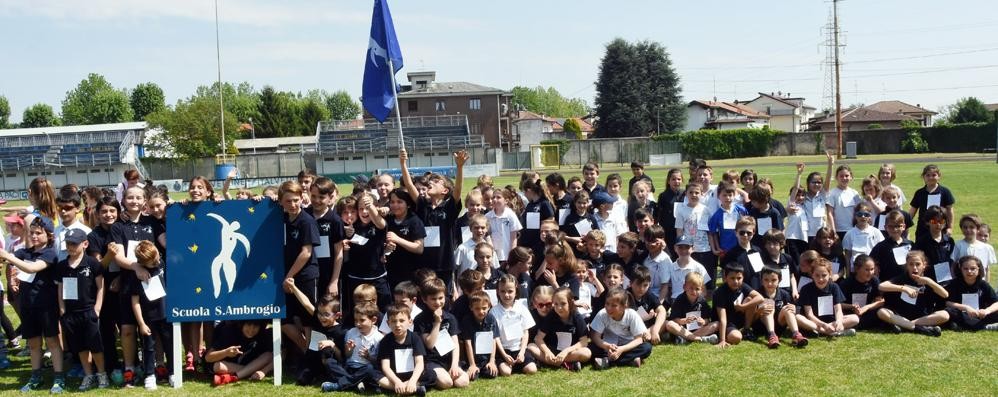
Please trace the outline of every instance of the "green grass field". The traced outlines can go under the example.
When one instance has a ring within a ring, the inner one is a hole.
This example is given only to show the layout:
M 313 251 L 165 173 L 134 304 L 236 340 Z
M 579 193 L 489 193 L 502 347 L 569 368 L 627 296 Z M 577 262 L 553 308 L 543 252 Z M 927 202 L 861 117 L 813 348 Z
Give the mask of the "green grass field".
M 855 337 L 834 340 L 814 339 L 806 349 L 798 350 L 785 346 L 771 351 L 759 343 L 746 343 L 725 349 L 701 345 L 684 346 L 666 345 L 655 347 L 653 354 L 640 369 L 619 368 L 601 372 L 584 369 L 580 374 L 559 370 L 545 370 L 536 375 L 474 382 L 469 389 L 434 393 L 442 395 L 584 395 L 678 395 L 695 396 L 718 395 L 842 395 L 995 396 L 998 391 L 998 332 L 971 333 L 946 331 L 940 339 L 908 334 L 898 335 L 864 332 Z M 991 223 L 998 223 L 998 204 L 993 203 L 994 180 L 998 180 L 998 168 L 993 157 L 947 155 L 947 159 L 938 161 L 943 173 L 942 183 L 952 190 L 957 199 L 956 214 L 975 212 Z M 774 180 L 780 199 L 784 200 L 794 174 L 793 163 L 802 159 L 809 164 L 807 170 L 824 170 L 822 157 L 777 157 L 710 162 L 716 170 L 749 167 Z M 213 395 L 222 396 L 315 394 L 318 387 L 294 387 L 292 378 L 285 377 L 285 386 L 276 389 L 269 383 L 239 383 L 214 389 L 204 379 L 186 383 L 182 392 L 163 388 L 151 395 Z M 899 174 L 898 183 L 909 197 L 922 185 L 919 175 L 923 166 L 936 161 L 935 156 L 865 156 L 857 161 L 842 161 L 852 165 L 856 179 L 877 171 L 880 161 L 895 161 Z M 0 394 L 14 394 L 30 374 L 27 358 L 12 358 L 15 366 L 0 373 Z M 663 186 L 666 169 L 650 169 L 649 173 L 659 188 Z M 519 176 L 510 174 L 496 178 L 496 185 L 515 184 Z M 600 179 L 612 172 L 621 172 L 625 180 L 631 176 L 628 168 L 605 169 Z M 89 392 L 112 395 L 147 392 L 112 390 Z M 580 170 L 562 168 L 559 172 L 568 176 L 580 174 Z M 470 188 L 475 182 L 466 178 L 463 187 Z M 70 380 L 70 386 L 74 391 L 79 380 Z

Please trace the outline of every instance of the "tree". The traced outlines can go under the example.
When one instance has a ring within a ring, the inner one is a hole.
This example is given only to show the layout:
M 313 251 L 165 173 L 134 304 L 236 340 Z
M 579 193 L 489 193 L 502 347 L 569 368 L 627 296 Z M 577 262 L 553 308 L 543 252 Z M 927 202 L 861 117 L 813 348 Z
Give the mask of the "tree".
M 193 158 L 210 157 L 219 153 L 221 135 L 219 119 L 220 115 L 217 101 L 205 96 L 193 96 L 186 100 L 181 100 L 172 108 L 166 108 L 150 114 L 146 118 L 151 127 L 160 128 L 163 132 L 150 138 L 148 145 L 152 148 L 158 148 L 182 158 Z M 239 138 L 238 123 L 236 116 L 225 110 L 226 153 L 237 153 L 233 141 Z
M 554 87 L 544 88 L 540 86 L 533 88 L 518 86 L 512 89 L 512 102 L 514 106 L 536 113 L 553 117 L 579 117 L 587 115 L 590 111 L 588 104 L 583 99 L 573 98 L 564 98 Z
M 134 121 L 142 121 L 149 114 L 162 110 L 166 108 L 165 97 L 161 88 L 154 83 L 150 82 L 137 85 L 130 95 L 130 105 L 134 113 L 133 118 Z
M 567 118 L 563 126 L 564 132 L 573 134 L 576 138 L 576 139 L 580 140 L 584 138 L 582 133 L 581 126 L 577 119 L 573 118 Z
M 948 107 L 949 113 L 944 117 L 944 121 L 955 124 L 960 123 L 982 122 L 987 123 L 992 121 L 994 116 L 984 105 L 980 100 L 975 97 L 967 97 L 959 100 L 954 104 Z
M 11 111 L 9 103 L 5 96 L 0 96 L 0 129 L 4 129 L 9 127 L 9 119 Z
M 241 123 L 249 123 L 251 118 L 256 122 L 259 117 L 258 107 L 259 103 L 259 97 L 252 85 L 247 82 L 243 82 L 236 86 L 227 82 L 222 84 L 223 102 L 224 108 L 227 112 L 232 113 L 236 120 Z M 218 83 L 216 82 L 209 86 L 199 86 L 196 90 L 195 97 L 202 98 L 209 98 L 215 102 L 217 108 L 219 99 L 218 94 Z
M 596 135 L 602 137 L 646 136 L 655 131 L 678 131 L 685 122 L 685 109 L 681 101 L 679 78 L 674 69 L 665 48 L 658 43 L 645 41 L 632 44 L 618 38 L 606 45 L 606 54 L 602 60 L 596 85 L 597 93 L 595 105 L 598 120 Z
M 92 72 L 86 79 L 81 81 L 76 88 L 68 92 L 62 103 L 62 111 L 63 121 L 68 125 L 80 125 L 124 122 L 133 120 L 133 111 L 129 103 L 128 95 L 123 90 L 117 90 L 102 76 Z
M 53 108 L 49 105 L 42 103 L 38 103 L 26 109 L 23 113 L 21 127 L 26 128 L 57 126 L 60 125 L 60 121 L 54 112 Z
M 343 90 L 339 90 L 330 95 L 327 95 L 324 100 L 325 106 L 329 113 L 332 120 L 350 120 L 355 119 L 360 115 L 361 111 L 360 105 L 352 99 L 348 93 Z

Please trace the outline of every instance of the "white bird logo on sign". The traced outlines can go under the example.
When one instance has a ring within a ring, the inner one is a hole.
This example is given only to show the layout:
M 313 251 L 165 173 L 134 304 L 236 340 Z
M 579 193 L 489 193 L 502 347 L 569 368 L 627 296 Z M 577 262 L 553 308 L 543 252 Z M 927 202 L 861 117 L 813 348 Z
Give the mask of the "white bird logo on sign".
M 243 234 L 236 232 L 240 228 L 240 224 L 237 220 L 230 223 L 220 216 L 213 213 L 209 213 L 206 215 L 219 221 L 222 225 L 221 230 L 220 253 L 212 260 L 211 269 L 212 282 L 214 290 L 214 296 L 218 298 L 221 291 L 221 280 L 223 273 L 228 287 L 228 292 L 232 292 L 236 276 L 236 265 L 232 257 L 236 247 L 239 243 L 243 244 L 246 250 L 246 256 L 248 257 L 250 253 L 250 244 L 247 238 Z
M 379 45 L 377 41 L 372 37 L 370 39 L 369 46 L 370 56 L 372 63 L 376 66 L 378 66 L 376 56 L 380 57 L 387 60 L 387 50 Z

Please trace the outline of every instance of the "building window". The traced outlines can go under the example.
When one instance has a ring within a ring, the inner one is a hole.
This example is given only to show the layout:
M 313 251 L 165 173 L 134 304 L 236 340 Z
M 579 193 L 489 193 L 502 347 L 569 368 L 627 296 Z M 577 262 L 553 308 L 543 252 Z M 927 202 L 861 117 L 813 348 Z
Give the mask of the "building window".
M 478 123 L 473 123 L 469 125 L 470 133 L 472 134 L 481 134 L 481 125 Z
M 439 112 L 440 111 L 446 111 L 446 109 L 445 100 L 440 99 L 436 101 L 435 106 L 435 110 Z
M 413 112 L 419 111 L 418 110 L 418 101 L 413 100 L 409 100 L 411 101 L 408 101 L 408 111 Z
M 471 98 L 469 101 L 469 109 L 472 110 L 480 110 L 481 108 L 481 99 L 479 98 Z

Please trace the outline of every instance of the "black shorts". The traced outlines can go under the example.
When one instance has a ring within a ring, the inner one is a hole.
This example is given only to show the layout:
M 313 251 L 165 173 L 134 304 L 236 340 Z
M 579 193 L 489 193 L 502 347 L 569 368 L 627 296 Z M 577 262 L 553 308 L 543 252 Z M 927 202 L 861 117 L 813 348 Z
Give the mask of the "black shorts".
M 59 320 L 58 309 L 52 308 L 53 309 L 31 308 L 21 307 L 21 336 L 25 339 L 29 339 L 35 337 L 59 337 Z
M 118 325 L 128 325 L 137 326 L 137 321 L 131 303 L 131 295 L 125 294 L 119 294 L 117 303 L 118 307 Z M 109 302 L 113 304 L 116 302 Z
M 64 314 L 61 320 L 63 336 L 68 351 L 75 353 L 86 351 L 93 353 L 99 353 L 103 352 L 103 348 L 98 317 L 94 310 L 90 309 L 85 311 L 68 313 Z
M 419 378 L 417 384 L 428 388 L 436 385 L 437 379 L 435 372 L 428 367 L 425 367 Z M 380 369 L 374 369 L 373 374 L 374 380 L 377 382 L 386 377 Z M 401 374 L 396 373 L 400 380 L 404 382 L 408 381 L 412 376 L 412 372 Z
M 515 363 L 512 367 L 513 372 L 522 372 L 524 367 L 530 364 L 535 363 L 535 359 L 532 354 L 524 353 L 524 361 L 521 363 Z M 515 359 L 518 356 L 520 351 L 508 351 L 507 353 Z M 506 362 L 501 360 L 497 353 L 496 362 L 497 360 L 497 365 Z
M 286 294 L 287 316 L 281 320 L 282 324 L 289 324 L 294 322 L 294 317 L 298 317 L 304 325 L 310 324 L 311 315 L 307 311 L 293 294 Z M 300 279 L 295 277 L 295 285 L 307 298 L 312 305 L 316 305 L 318 298 L 318 278 L 304 279 Z
M 872 310 L 867 312 L 860 316 L 860 320 L 856 328 L 859 330 L 882 328 L 885 324 L 877 315 L 876 310 Z
M 930 310 L 920 307 L 906 304 L 903 303 L 898 306 L 900 307 L 887 308 L 896 314 L 909 320 L 913 321 L 917 319 L 931 314 L 935 312 L 935 310 Z

